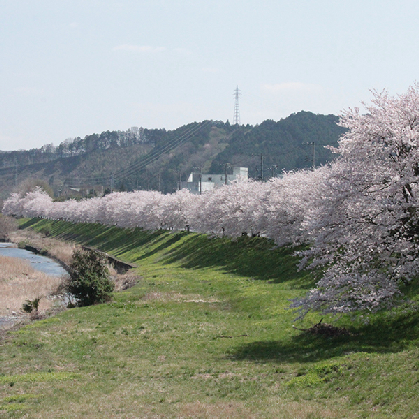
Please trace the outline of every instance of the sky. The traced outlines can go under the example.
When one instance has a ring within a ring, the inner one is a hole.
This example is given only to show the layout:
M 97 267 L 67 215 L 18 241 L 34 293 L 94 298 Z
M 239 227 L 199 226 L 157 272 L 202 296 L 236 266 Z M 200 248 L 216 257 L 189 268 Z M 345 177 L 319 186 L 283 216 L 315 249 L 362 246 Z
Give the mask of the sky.
M 413 0 L 79 0 L 0 0 L 0 151 L 39 148 L 46 144 L 58 145 L 68 138 L 80 137 L 108 130 L 125 130 L 131 127 L 174 129 L 190 122 L 208 120 L 232 121 L 234 116 L 234 90 L 238 87 L 241 93 L 239 104 L 241 123 L 255 125 L 267 119 L 279 120 L 302 110 L 323 114 L 340 114 L 347 108 L 360 107 L 372 98 L 371 90 L 387 89 L 393 95 L 404 92 L 419 79 L 419 1 Z

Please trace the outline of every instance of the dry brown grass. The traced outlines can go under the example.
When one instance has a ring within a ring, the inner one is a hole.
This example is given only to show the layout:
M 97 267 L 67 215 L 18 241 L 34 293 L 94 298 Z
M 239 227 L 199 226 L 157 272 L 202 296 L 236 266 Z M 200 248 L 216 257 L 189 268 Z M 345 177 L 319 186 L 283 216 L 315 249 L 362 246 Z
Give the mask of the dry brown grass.
M 76 249 L 80 249 L 81 247 L 72 242 L 67 242 L 45 236 L 31 230 L 22 230 L 10 234 L 10 241 L 16 244 L 24 242 L 38 249 L 42 249 L 47 251 L 49 256 L 51 256 L 57 260 L 62 262 L 68 266 L 71 264 L 73 254 Z M 112 277 L 121 276 L 120 282 L 124 281 L 124 275 L 118 275 L 115 269 L 110 265 L 108 265 L 109 272 Z M 127 287 L 120 289 L 126 289 Z
M 10 280 L 18 276 L 27 276 L 33 273 L 34 269 L 30 265 L 29 263 L 17 258 L 2 256 L 0 256 L 0 267 L 1 265 L 0 274 L 0 283 Z
M 26 242 L 32 246 L 41 249 L 45 249 L 52 256 L 68 265 L 71 263 L 73 253 L 77 246 L 74 243 L 61 241 L 56 239 L 43 236 L 40 234 L 30 230 L 21 230 L 9 234 L 10 239 L 13 243 Z
M 12 217 L 6 216 L 2 214 L 0 214 L 0 239 L 8 239 L 9 235 L 13 233 L 11 232 L 17 231 L 18 225 L 17 226 L 17 221 Z
M 130 272 L 123 274 L 117 274 L 115 270 L 111 267 L 108 267 L 110 271 L 111 278 L 112 278 L 115 284 L 115 291 L 121 291 L 126 290 L 132 287 L 138 283 L 141 278 L 140 276 Z
M 30 230 L 21 230 L 13 232 L 9 236 L 11 241 L 16 244 L 24 242 L 36 248 L 46 250 L 51 256 L 69 266 L 72 261 L 72 257 L 75 250 L 81 248 L 74 243 L 51 238 Z M 111 277 L 115 283 L 115 290 L 120 291 L 125 290 L 135 285 L 141 277 L 131 272 L 119 275 L 111 265 L 107 265 Z M 1 307 L 0 309 L 0 316 L 1 314 Z
M 46 298 L 44 298 L 54 293 L 62 282 L 62 277 L 49 276 L 32 268 L 29 263 L 16 258 L 10 257 L 0 256 L 0 316 L 11 314 L 12 311 L 17 312 L 21 311 L 23 303 L 27 300 L 32 300 L 39 297 L 45 297 L 41 299 L 39 308 L 40 312 L 44 311 L 52 306 L 52 301 Z

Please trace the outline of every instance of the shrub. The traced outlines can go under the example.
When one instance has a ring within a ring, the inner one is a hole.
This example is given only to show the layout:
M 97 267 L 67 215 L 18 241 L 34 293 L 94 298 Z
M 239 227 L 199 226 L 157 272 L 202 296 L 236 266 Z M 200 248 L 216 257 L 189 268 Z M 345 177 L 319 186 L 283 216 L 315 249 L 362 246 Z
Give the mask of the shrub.
M 73 254 L 72 261 L 70 265 L 70 278 L 66 288 L 69 293 L 73 294 L 79 306 L 86 306 L 109 301 L 111 299 L 114 288 L 114 284 L 109 277 L 109 271 L 102 256 L 98 252 L 90 251 L 76 250 Z
M 5 240 L 9 239 L 9 234 L 13 232 L 18 230 L 18 228 L 17 221 L 11 217 L 0 214 L 0 239 Z
M 41 297 L 38 297 L 33 300 L 26 300 L 22 307 L 25 312 L 28 313 L 32 313 L 34 310 L 37 314 L 38 313 L 39 303 L 41 299 Z

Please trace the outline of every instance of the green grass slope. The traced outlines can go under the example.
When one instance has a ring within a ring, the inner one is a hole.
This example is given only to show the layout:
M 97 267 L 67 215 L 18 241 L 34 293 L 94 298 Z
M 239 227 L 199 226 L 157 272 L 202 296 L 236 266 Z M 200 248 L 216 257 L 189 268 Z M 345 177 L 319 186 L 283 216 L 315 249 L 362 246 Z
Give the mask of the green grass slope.
M 298 272 L 292 250 L 272 249 L 273 244 L 262 238 L 214 239 L 193 233 L 160 231 L 151 233 L 90 224 L 74 224 L 41 220 L 25 220 L 21 228 L 32 228 L 50 235 L 96 247 L 138 266 L 137 273 L 143 277 L 137 286 L 116 294 L 112 303 L 68 310 L 54 317 L 33 323 L 10 334 L 0 342 L 0 417 L 57 418 L 330 418 L 408 418 L 419 417 L 417 397 L 419 384 L 418 315 L 411 305 L 372 316 L 368 324 L 346 318 L 339 319 L 336 324 L 345 325 L 353 335 L 330 338 L 305 334 L 292 328 L 294 313 L 288 309 L 290 299 L 304 294 L 313 284 L 313 277 L 307 272 Z M 297 327 L 307 327 L 320 320 L 320 316 L 310 315 Z M 409 292 L 415 300 L 417 292 L 413 288 Z

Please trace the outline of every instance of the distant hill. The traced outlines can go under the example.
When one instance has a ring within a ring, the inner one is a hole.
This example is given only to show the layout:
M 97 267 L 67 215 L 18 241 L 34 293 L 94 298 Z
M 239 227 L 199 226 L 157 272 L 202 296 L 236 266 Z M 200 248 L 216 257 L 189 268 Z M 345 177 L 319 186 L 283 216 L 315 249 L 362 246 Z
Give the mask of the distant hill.
M 302 111 L 279 121 L 267 120 L 258 125 L 233 125 L 219 121 L 206 121 L 188 124 L 175 130 L 132 128 L 126 131 L 108 131 L 68 140 L 55 147 L 51 144 L 44 146 L 40 149 L 0 152 L 0 199 L 7 197 L 16 185 L 28 179 L 41 179 L 49 184 L 57 196 L 64 195 L 84 196 L 98 194 L 108 190 L 158 189 L 165 193 L 174 192 L 180 179 L 184 181 L 190 172 L 200 170 L 204 173 L 224 173 L 225 165 L 245 166 L 249 167 L 249 176 L 257 179 L 261 177 L 262 165 L 264 180 L 283 171 L 311 167 L 313 163 L 313 142 L 316 166 L 326 163 L 334 158 L 333 154 L 322 146 L 327 145 L 336 145 L 339 137 L 344 133 L 344 129 L 336 125 L 338 117 L 334 115 L 319 115 Z
M 315 162 L 316 166 L 325 164 L 334 158 L 333 154 L 323 146 L 327 145 L 336 145 L 339 137 L 344 133 L 344 129 L 337 125 L 338 117 L 334 115 L 319 115 L 302 111 L 279 121 L 267 120 L 254 127 L 244 127 L 234 132 L 228 145 L 223 152 L 217 155 L 212 164 L 211 171 L 215 171 L 222 164 L 230 162 L 236 165 L 242 162 L 249 167 L 249 171 L 252 177 L 256 178 L 260 177 L 260 157 L 262 153 L 264 166 L 264 178 L 274 171 L 274 173 L 309 167 L 313 165 L 313 145 L 314 141 Z

